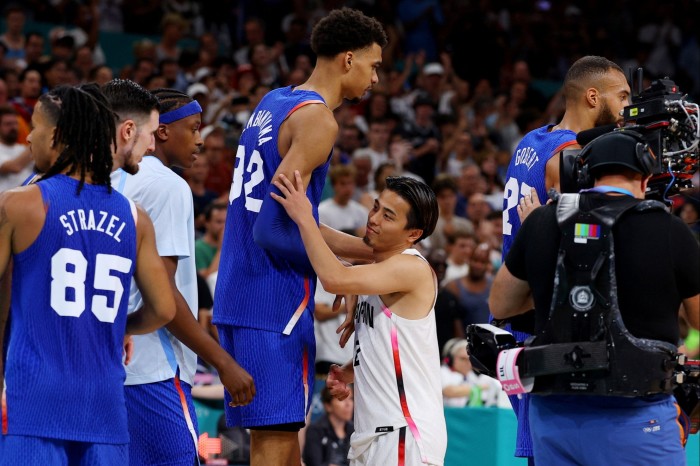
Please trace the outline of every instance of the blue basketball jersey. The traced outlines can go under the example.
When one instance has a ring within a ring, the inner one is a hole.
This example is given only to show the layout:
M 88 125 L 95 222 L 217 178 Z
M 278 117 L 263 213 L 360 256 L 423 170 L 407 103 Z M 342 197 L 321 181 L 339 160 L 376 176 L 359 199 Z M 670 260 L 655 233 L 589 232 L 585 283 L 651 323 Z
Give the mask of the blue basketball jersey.
M 62 175 L 56 175 L 37 184 L 42 194 L 46 215 L 43 227 L 34 243 L 25 250 L 13 256 L 11 319 L 6 355 L 5 378 L 7 401 L 6 434 L 34 436 L 85 442 L 121 444 L 129 441 L 123 385 L 125 374 L 122 364 L 122 352 L 127 313 L 128 293 L 136 256 L 135 206 L 117 192 L 108 192 L 107 187 L 85 184 L 77 195 L 78 180 Z
M 509 250 L 520 227 L 520 222 L 517 211 L 517 206 L 521 198 L 530 194 L 530 188 L 536 188 L 540 203 L 545 204 L 548 198 L 545 181 L 545 173 L 546 165 L 550 158 L 566 147 L 576 143 L 576 133 L 569 130 L 559 130 L 551 131 L 552 125 L 548 125 L 532 131 L 525 135 L 517 147 L 511 159 L 507 170 L 503 204 L 503 261 L 505 259 Z
M 302 271 L 291 262 L 258 246 L 253 240 L 253 227 L 263 202 L 276 202 L 269 195 L 272 179 L 282 159 L 278 151 L 278 137 L 281 124 L 297 109 L 308 104 L 326 104 L 321 96 L 315 92 L 299 90 L 293 91 L 292 86 L 273 90 L 264 97 L 251 116 L 241 136 L 237 152 L 226 222 L 225 232 L 215 294 L 214 323 L 282 332 L 289 331 L 305 308 L 313 309 L 313 300 L 316 278 L 312 271 Z M 318 208 L 330 159 L 313 171 L 306 193 L 313 206 L 313 214 L 318 222 Z M 290 228 L 297 228 L 290 218 Z
M 569 130 L 559 130 L 551 131 L 552 125 L 548 125 L 532 131 L 525 135 L 517 147 L 510 161 L 506 176 L 506 184 L 504 190 L 503 213 L 503 249 L 502 256 L 504 263 L 510 248 L 521 225 L 517 211 L 517 207 L 521 198 L 530 194 L 530 189 L 535 187 L 540 203 L 545 204 L 548 198 L 546 187 L 546 165 L 550 158 L 566 147 L 576 143 L 576 133 Z M 525 457 L 532 456 L 532 441 L 530 435 L 528 421 L 528 411 L 529 405 L 528 394 L 520 397 L 510 395 L 509 399 L 518 418 L 518 428 L 516 442 L 516 455 Z M 512 332 L 519 341 L 525 340 L 529 335 L 523 332 L 513 331 L 508 324 L 505 329 Z

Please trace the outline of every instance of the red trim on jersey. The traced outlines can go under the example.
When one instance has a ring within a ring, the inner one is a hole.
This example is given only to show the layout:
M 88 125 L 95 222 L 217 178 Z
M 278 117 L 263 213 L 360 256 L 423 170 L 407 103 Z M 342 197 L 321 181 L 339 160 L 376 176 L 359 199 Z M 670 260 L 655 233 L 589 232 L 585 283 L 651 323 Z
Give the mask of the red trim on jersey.
M 398 455 L 398 466 L 405 466 L 405 447 L 406 427 L 402 427 L 399 431 Z
M 1 404 L 2 430 L 2 434 L 5 435 L 8 433 L 8 422 L 7 409 L 6 400 L 4 396 L 2 396 Z
M 284 329 L 283 334 L 289 335 L 296 324 L 307 305 L 310 298 L 310 280 L 307 276 L 304 279 L 304 297 L 296 310 Z
M 309 104 L 324 104 L 326 103 L 321 100 L 308 100 L 298 104 L 291 109 L 285 117 L 285 119 L 287 118 L 293 113 L 300 108 Z
M 304 401 L 305 413 L 307 412 L 309 395 L 309 386 L 308 382 L 309 368 L 309 360 L 308 347 L 304 345 L 302 360 L 303 367 L 302 370 L 302 381 L 304 389 Z
M 568 147 L 574 145 L 578 144 L 576 140 L 572 140 L 563 143 L 555 149 L 552 153 L 552 155 L 559 153 L 559 152 Z

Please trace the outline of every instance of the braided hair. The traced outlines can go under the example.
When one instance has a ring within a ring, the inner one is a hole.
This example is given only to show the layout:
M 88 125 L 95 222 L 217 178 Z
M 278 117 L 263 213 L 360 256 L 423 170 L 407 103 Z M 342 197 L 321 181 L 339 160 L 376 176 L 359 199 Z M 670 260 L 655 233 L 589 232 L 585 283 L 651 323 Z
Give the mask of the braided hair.
M 42 95 L 39 99 L 48 118 L 56 126 L 53 147 L 62 145 L 63 149 L 54 163 L 41 178 L 46 179 L 65 171 L 70 176 L 79 171 L 81 179 L 76 192 L 79 194 L 85 182 L 86 173 L 90 173 L 92 184 L 107 186 L 111 193 L 110 176 L 113 164 L 112 155 L 112 147 L 116 146 L 115 116 L 97 84 L 86 84 L 80 87 L 60 86 Z
M 193 101 L 194 99 L 185 93 L 171 88 L 159 88 L 151 91 L 151 93 L 157 98 L 160 105 L 160 114 L 163 114 L 181 107 Z

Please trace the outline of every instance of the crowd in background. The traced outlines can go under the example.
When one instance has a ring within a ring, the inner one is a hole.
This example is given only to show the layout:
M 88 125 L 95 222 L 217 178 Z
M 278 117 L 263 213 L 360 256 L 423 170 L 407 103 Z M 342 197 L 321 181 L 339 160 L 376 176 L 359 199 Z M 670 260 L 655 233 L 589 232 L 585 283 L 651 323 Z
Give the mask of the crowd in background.
M 436 305 L 440 348 L 454 338 L 463 337 L 465 325 L 488 320 L 488 294 L 493 275 L 501 263 L 503 178 L 514 148 L 525 133 L 544 124 L 555 124 L 564 112 L 559 88 L 569 66 L 583 55 L 601 55 L 618 63 L 625 71 L 643 66 L 647 85 L 654 78 L 669 76 L 697 103 L 700 92 L 700 3 L 690 0 L 670 2 L 634 1 L 607 2 L 468 0 L 245 1 L 141 0 L 26 0 L 17 4 L 4 3 L 4 24 L 0 36 L 0 191 L 16 186 L 31 172 L 32 164 L 26 145 L 32 111 L 40 94 L 61 84 L 104 83 L 115 77 L 134 80 L 148 89 L 171 87 L 188 93 L 203 107 L 203 152 L 191 169 L 181 173 L 192 189 L 197 227 L 196 261 L 201 280 L 200 295 L 201 320 L 206 324 L 214 288 L 238 138 L 256 104 L 272 88 L 303 83 L 311 73 L 315 59 L 308 40 L 313 25 L 331 9 L 351 5 L 381 20 L 391 41 L 384 51 L 378 85 L 357 105 L 345 104 L 335 111 L 339 129 L 320 213 L 322 223 L 355 235 L 363 235 L 367 212 L 387 176 L 399 174 L 421 178 L 435 189 L 441 214 L 435 233 L 420 245 L 440 277 L 441 288 Z M 327 310 L 334 297 L 316 293 L 320 372 L 348 355 L 330 346 L 341 317 Z M 144 38 L 131 44 L 134 62 L 115 70 L 100 44 L 100 31 L 144 34 Z M 697 188 L 674 199 L 674 209 L 698 235 L 700 206 Z M 27 22 L 52 24 L 47 35 L 26 28 Z M 496 404 L 491 392 L 476 403 L 459 394 L 463 404 Z M 453 362 L 464 345 L 454 344 L 442 355 Z M 335 415 L 333 426 L 345 426 L 347 415 Z M 347 412 L 324 399 L 329 411 Z

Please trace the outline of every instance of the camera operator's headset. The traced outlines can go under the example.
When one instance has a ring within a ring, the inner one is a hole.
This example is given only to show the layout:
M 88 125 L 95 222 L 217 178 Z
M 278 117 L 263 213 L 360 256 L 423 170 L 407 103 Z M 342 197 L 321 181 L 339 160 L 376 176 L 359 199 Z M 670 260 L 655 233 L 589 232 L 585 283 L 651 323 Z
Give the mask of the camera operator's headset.
M 452 338 L 446 342 L 443 348 L 443 361 L 448 367 L 452 368 L 454 361 L 454 354 L 456 346 L 461 342 L 466 341 L 465 339 L 461 338 Z
M 608 133 L 604 134 L 598 137 L 585 146 L 579 155 L 583 165 L 578 174 L 578 181 L 580 186 L 593 186 L 593 178 L 590 171 L 598 166 L 611 164 L 624 165 L 629 166 L 628 164 L 624 164 L 614 157 L 610 157 L 610 162 L 616 163 L 606 163 L 606 156 L 604 155 L 592 164 L 588 162 L 592 149 L 603 141 L 609 144 L 613 142 L 612 139 L 625 138 L 630 138 L 635 144 L 635 153 L 637 164 L 637 168 L 642 170 L 645 177 L 652 174 L 657 160 L 653 152 L 641 133 L 631 130 L 618 129 Z

